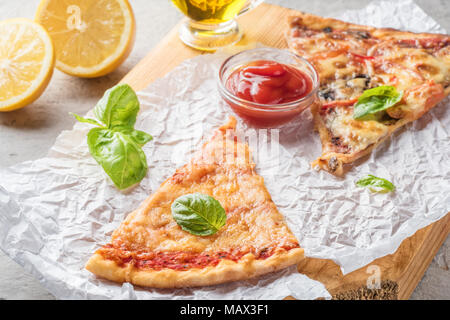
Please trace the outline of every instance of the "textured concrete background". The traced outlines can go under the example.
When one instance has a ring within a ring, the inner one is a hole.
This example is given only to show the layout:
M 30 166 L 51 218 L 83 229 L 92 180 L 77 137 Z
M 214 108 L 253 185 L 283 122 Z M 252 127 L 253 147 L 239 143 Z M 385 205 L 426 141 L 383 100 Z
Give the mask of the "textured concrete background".
M 61 131 L 71 129 L 75 121 L 67 115 L 69 111 L 83 114 L 93 107 L 105 90 L 115 84 L 141 59 L 156 45 L 181 17 L 168 0 L 130 0 L 135 12 L 137 23 L 137 38 L 133 52 L 126 62 L 117 70 L 111 74 L 102 78 L 89 80 L 73 78 L 56 70 L 50 85 L 41 98 L 27 108 L 10 113 L 0 114 L 0 143 L 1 147 L 0 166 L 9 166 L 19 162 L 36 159 L 45 156 L 49 148 L 53 145 L 56 138 Z M 28 272 L 0 252 L 0 299 L 55 299 L 52 295 L 45 290 Z M 450 238 L 445 243 L 431 265 L 411 298 L 416 299 L 450 299 L 450 280 L 446 256 L 450 258 Z M 330 15 L 348 9 L 364 8 L 371 0 L 271 0 L 267 2 L 321 15 Z M 33 18 L 39 0 L 0 0 L 0 20 L 16 17 L 24 17 Z M 450 31 L 450 0 L 416 0 L 416 3 L 446 29 Z

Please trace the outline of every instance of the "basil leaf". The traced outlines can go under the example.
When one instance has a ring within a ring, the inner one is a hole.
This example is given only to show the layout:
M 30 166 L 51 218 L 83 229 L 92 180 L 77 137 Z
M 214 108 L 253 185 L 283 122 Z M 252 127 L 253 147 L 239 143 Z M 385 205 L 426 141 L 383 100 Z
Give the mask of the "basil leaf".
M 397 91 L 396 87 L 390 86 L 380 86 L 375 88 L 367 90 L 363 93 L 354 107 L 354 119 L 362 119 L 367 116 L 374 114 L 392 107 L 402 100 L 403 93 Z
M 139 101 L 134 91 L 130 86 L 123 84 L 109 89 L 95 107 L 94 114 L 102 123 L 99 123 L 97 120 L 84 118 L 76 114 L 72 114 L 78 121 L 95 125 L 99 127 L 90 130 L 88 134 L 88 144 L 90 152 L 94 158 L 102 167 L 119 189 L 125 189 L 141 181 L 145 176 L 148 169 L 146 157 L 141 147 L 154 138 L 151 135 L 139 130 L 135 130 L 134 126 L 139 109 Z
M 125 189 L 139 182 L 145 177 L 148 168 L 145 154 L 142 150 L 141 146 L 134 141 L 131 137 L 121 132 L 103 128 L 94 128 L 88 134 L 88 144 L 90 152 L 94 158 L 103 168 L 110 177 L 116 186 L 120 189 Z
M 153 140 L 153 137 L 149 134 L 142 131 L 136 130 L 132 128 L 124 127 L 116 127 L 112 130 L 121 132 L 127 135 L 135 141 L 138 145 L 142 146 L 149 142 L 149 141 Z
M 226 224 L 226 214 L 224 209 L 218 201 L 212 197 L 204 194 L 197 193 L 182 196 L 174 201 L 171 207 L 173 217 L 183 230 L 195 235 L 202 236 L 208 236 L 214 234 Z
M 92 124 L 98 126 L 103 126 L 100 123 L 93 119 L 85 118 L 78 115 L 70 112 L 69 114 L 75 117 L 79 122 L 83 123 L 87 123 Z
M 356 185 L 360 187 L 369 187 L 371 191 L 376 192 L 391 192 L 396 190 L 395 186 L 389 181 L 388 180 L 371 175 L 369 175 L 365 177 L 356 182 Z M 377 188 L 379 189 L 374 189 Z
M 119 84 L 107 90 L 101 100 L 99 101 L 94 109 L 94 113 L 97 119 L 104 123 L 106 127 L 111 128 L 117 126 L 125 126 L 133 128 L 135 124 L 137 116 L 140 106 L 138 98 L 132 88 L 126 84 Z

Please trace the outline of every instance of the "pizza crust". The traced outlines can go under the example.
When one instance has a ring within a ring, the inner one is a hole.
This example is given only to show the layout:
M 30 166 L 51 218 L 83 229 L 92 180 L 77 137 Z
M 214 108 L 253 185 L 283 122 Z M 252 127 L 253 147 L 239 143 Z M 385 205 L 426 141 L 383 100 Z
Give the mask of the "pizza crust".
M 299 263 L 303 258 L 304 254 L 304 250 L 300 248 L 295 248 L 288 251 L 284 250 L 280 250 L 268 258 L 263 260 L 257 260 L 253 254 L 247 254 L 237 262 L 229 260 L 223 260 L 216 266 L 211 266 L 199 269 L 192 269 L 184 271 L 180 271 L 169 269 L 157 270 L 141 270 L 134 267 L 130 264 L 120 266 L 115 262 L 111 260 L 105 259 L 99 253 L 95 253 L 90 259 L 86 265 L 86 269 L 99 276 L 117 282 L 129 282 L 140 286 L 158 288 L 173 288 L 194 287 L 214 285 L 220 284 L 232 281 L 245 280 L 269 273 L 274 272 Z

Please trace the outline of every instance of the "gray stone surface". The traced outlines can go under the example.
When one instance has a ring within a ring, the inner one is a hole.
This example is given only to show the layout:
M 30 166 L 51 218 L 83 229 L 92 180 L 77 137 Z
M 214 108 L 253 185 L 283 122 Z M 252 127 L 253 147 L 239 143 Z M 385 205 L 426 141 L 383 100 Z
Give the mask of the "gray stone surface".
M 0 166 L 5 167 L 23 161 L 37 159 L 45 155 L 61 131 L 71 129 L 75 121 L 67 115 L 69 111 L 83 114 L 93 107 L 105 90 L 117 82 L 141 59 L 152 49 L 177 22 L 181 16 L 172 6 L 168 0 L 131 0 L 137 18 L 137 35 L 136 44 L 130 57 L 120 68 L 111 74 L 102 78 L 89 80 L 73 78 L 56 70 L 49 87 L 39 100 L 24 109 L 0 115 L 0 143 L 1 147 Z M 44 287 L 25 270 L 0 252 L 0 299 L 50 299 L 54 298 Z M 450 239 L 447 240 L 412 296 L 413 299 L 450 299 L 450 280 L 446 257 L 450 257 Z M 357 9 L 366 6 L 371 0 L 273 0 L 268 2 L 321 15 L 328 15 L 348 9 Z M 32 18 L 39 1 L 21 0 L 0 0 L 0 20 L 16 17 L 25 17 Z M 415 0 L 424 10 L 446 29 L 450 31 L 450 0 Z

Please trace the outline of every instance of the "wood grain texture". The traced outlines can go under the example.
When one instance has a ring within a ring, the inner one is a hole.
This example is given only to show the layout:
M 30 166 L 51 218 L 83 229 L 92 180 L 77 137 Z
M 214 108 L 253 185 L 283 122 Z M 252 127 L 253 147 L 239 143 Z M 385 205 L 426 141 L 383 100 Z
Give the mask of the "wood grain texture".
M 186 59 L 192 58 L 198 55 L 207 53 L 192 49 L 184 45 L 178 38 L 178 32 L 179 24 L 173 28 L 160 43 L 125 76 L 120 82 L 127 83 L 136 90 L 141 90 L 157 79 L 162 77 L 173 69 Z M 272 47 L 287 48 L 284 35 L 286 30 L 288 16 L 297 12 L 291 9 L 263 3 L 251 12 L 239 18 L 240 27 L 245 31 L 244 36 L 238 45 L 244 45 L 255 42 Z
M 318 281 L 323 282 L 335 299 L 408 299 L 422 277 L 425 271 L 442 244 L 448 236 L 450 228 L 450 213 L 445 218 L 419 231 L 414 235 L 404 241 L 395 253 L 376 260 L 367 266 L 344 276 L 337 264 L 330 260 L 307 258 L 298 266 L 299 271 Z M 192 58 L 203 53 L 187 47 L 178 39 L 178 24 L 160 43 L 123 78 L 122 82 L 130 84 L 135 90 L 141 90 L 157 79 L 162 77 L 186 59 Z M 245 36 L 239 44 L 244 45 L 256 42 L 264 45 L 281 48 L 286 48 L 285 35 L 288 16 L 297 13 L 294 10 L 267 4 L 262 4 L 257 8 L 239 19 L 240 24 L 245 32 Z M 367 289 L 367 280 L 371 274 L 367 272 L 370 266 L 379 266 L 383 288 L 376 290 Z
M 381 281 L 387 286 L 377 294 L 381 295 L 392 294 L 392 298 L 401 299 L 408 299 L 422 277 L 425 271 L 442 244 L 448 236 L 450 229 L 450 214 L 447 214 L 445 218 L 425 228 L 418 231 L 414 235 L 402 242 L 402 243 L 395 253 L 376 260 L 364 267 L 353 272 L 343 276 L 339 266 L 330 260 L 307 258 L 298 265 L 298 270 L 311 278 L 324 283 L 331 294 L 336 298 L 364 298 L 364 294 L 372 294 L 367 288 L 367 280 L 372 274 L 368 268 L 372 266 L 380 268 Z M 397 284 L 393 289 L 391 283 Z M 387 292 L 385 291 L 395 289 L 396 291 Z

